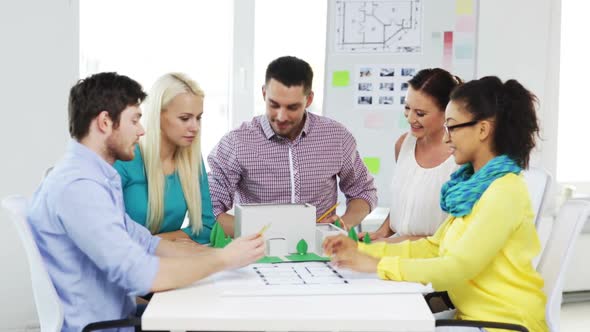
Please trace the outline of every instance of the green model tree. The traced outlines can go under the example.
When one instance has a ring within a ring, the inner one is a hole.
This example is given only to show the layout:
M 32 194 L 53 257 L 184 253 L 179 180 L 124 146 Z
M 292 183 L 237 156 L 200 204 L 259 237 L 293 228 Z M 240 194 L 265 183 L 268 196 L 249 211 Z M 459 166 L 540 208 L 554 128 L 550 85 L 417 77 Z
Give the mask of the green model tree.
M 297 244 L 296 249 L 298 254 L 302 255 L 306 255 L 308 250 L 308 246 L 307 242 L 303 239 L 301 239 Z
M 363 242 L 366 244 L 370 244 L 371 243 L 371 239 L 368 232 L 365 232 L 365 234 L 363 238 Z
M 348 237 L 352 239 L 356 242 L 358 242 L 358 236 L 357 232 L 356 232 L 354 227 L 351 227 L 348 233 Z

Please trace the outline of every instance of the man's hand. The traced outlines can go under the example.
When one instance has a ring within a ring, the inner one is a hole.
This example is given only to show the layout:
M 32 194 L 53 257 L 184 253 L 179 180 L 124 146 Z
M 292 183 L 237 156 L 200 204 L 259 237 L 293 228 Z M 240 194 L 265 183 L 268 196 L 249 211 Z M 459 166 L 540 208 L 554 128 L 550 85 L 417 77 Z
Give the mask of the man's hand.
M 332 224 L 339 220 L 341 225 L 344 230 L 348 231 L 348 227 L 342 218 L 335 214 L 333 215 L 325 218 L 318 223 L 328 223 Z
M 173 241 L 176 247 L 187 252 L 194 252 L 201 253 L 210 250 L 212 250 L 212 248 L 194 241 L 191 239 L 177 238 L 173 240 Z
M 388 238 L 387 234 L 383 232 L 377 231 L 373 232 L 362 232 L 358 234 L 359 239 L 363 239 L 364 238 L 366 233 L 368 233 L 370 238 L 373 243 L 373 241 L 382 240 Z
M 258 234 L 253 234 L 253 235 L 241 237 L 234 240 L 224 248 L 220 250 L 220 258 L 224 261 L 226 269 L 233 269 L 242 267 L 252 263 L 263 257 L 265 252 L 265 242 L 263 237 Z

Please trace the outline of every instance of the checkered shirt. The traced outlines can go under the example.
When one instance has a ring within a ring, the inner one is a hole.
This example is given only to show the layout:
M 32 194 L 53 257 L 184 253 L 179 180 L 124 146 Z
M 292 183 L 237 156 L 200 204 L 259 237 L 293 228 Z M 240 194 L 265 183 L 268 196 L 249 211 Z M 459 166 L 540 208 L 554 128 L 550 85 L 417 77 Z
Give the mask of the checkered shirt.
M 339 178 L 339 187 L 346 197 L 347 202 L 353 199 L 364 199 L 373 210 L 377 203 L 377 193 L 373 180 L 356 149 L 356 141 L 350 132 L 342 125 L 331 119 L 306 112 L 305 123 L 300 135 L 293 141 L 275 134 L 265 115 L 259 116 L 226 134 L 208 156 L 208 162 L 210 167 L 209 180 L 214 213 L 216 217 L 232 208 L 235 198 L 237 203 L 308 203 L 315 206 L 317 215 L 321 215 L 337 202 L 337 178 Z

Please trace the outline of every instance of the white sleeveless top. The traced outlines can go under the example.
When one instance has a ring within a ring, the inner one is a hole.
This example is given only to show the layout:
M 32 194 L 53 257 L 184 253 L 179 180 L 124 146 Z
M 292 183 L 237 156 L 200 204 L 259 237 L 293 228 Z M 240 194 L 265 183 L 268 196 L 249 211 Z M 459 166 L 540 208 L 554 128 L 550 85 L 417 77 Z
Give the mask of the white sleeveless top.
M 446 219 L 447 214 L 440 209 L 440 193 L 442 185 L 450 179 L 450 175 L 458 168 L 452 155 L 442 163 L 432 168 L 422 168 L 415 159 L 416 138 L 409 132 L 402 143 L 392 181 L 392 200 L 390 208 L 390 228 L 395 231 L 397 236 L 407 235 L 428 236 L 434 234 L 442 222 Z

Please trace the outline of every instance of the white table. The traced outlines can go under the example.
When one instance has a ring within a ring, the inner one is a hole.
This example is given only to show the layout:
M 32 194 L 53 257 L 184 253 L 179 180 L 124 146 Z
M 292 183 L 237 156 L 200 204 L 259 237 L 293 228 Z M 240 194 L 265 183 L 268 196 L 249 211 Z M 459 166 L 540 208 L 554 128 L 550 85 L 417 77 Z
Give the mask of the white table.
M 421 294 L 366 294 L 344 295 L 269 296 L 226 296 L 228 288 L 239 286 L 250 287 L 252 284 L 235 277 L 235 272 L 224 272 L 186 288 L 154 294 L 142 318 L 142 329 L 147 330 L 160 330 L 183 331 L 191 330 L 214 331 L 412 331 L 429 332 L 434 331 L 434 318 Z

